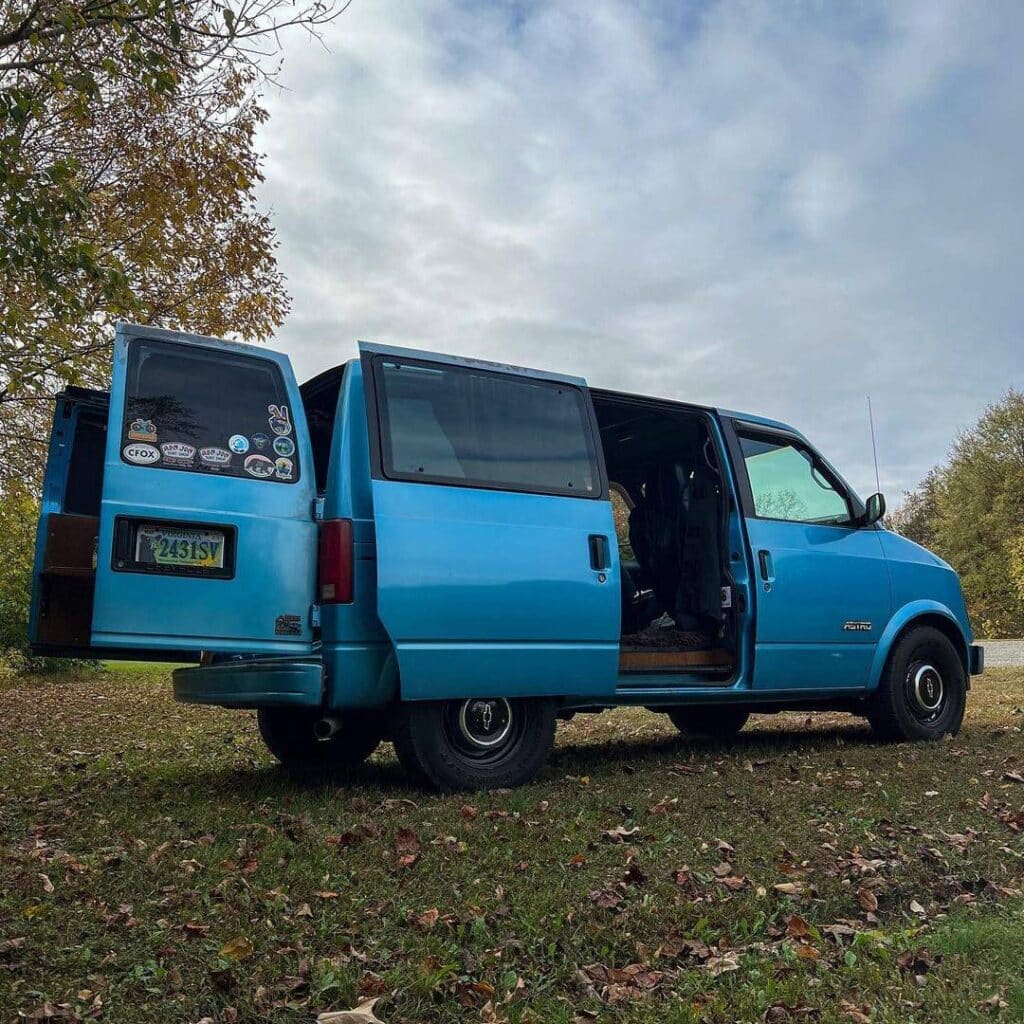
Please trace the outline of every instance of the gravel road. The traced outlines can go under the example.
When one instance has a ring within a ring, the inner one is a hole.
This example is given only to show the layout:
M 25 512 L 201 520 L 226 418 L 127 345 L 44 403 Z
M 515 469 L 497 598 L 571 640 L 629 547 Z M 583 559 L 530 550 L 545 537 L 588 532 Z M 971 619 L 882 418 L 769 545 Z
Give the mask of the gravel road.
M 982 640 L 978 641 L 985 648 L 985 667 L 1001 667 L 1024 666 L 1024 640 Z

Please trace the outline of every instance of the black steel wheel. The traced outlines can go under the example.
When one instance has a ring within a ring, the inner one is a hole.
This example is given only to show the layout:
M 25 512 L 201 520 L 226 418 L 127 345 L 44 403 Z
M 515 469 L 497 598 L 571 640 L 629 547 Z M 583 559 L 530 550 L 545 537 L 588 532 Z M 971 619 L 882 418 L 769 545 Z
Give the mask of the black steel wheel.
M 553 745 L 555 726 L 555 707 L 552 701 L 533 699 L 512 699 L 497 697 L 406 703 L 397 708 L 392 730 L 397 756 L 413 778 L 443 791 L 475 790 L 518 786 L 532 779 L 542 766 Z
M 258 727 L 264 743 L 277 760 L 286 768 L 298 772 L 344 772 L 362 764 L 374 751 L 386 735 L 387 717 L 379 711 L 356 711 L 338 712 L 336 718 L 326 717 L 322 710 L 306 708 L 268 707 L 257 710 Z
M 879 688 L 870 700 L 867 717 L 878 737 L 893 740 L 934 740 L 948 734 L 955 735 L 961 726 L 966 706 L 967 676 L 959 654 L 947 636 L 935 627 L 920 626 L 911 629 L 898 640 L 891 654 Z

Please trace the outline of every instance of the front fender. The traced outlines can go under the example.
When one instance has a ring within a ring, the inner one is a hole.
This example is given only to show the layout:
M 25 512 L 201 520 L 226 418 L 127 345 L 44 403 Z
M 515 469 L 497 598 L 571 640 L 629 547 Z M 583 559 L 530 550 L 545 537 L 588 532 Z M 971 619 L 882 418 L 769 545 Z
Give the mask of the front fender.
M 966 667 L 968 640 L 957 617 L 949 607 L 937 601 L 921 599 L 913 601 L 901 607 L 890 619 L 878 643 L 872 665 L 868 691 L 874 691 L 880 683 L 884 669 L 893 645 L 905 628 L 917 619 L 941 617 L 946 623 L 954 628 L 959 639 L 958 652 Z

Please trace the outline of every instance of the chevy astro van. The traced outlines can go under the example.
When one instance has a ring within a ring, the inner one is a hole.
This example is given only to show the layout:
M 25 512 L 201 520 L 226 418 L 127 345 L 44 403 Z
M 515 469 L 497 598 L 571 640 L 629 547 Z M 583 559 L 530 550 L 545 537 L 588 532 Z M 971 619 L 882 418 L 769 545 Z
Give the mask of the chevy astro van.
M 34 574 L 31 633 L 38 654 L 191 662 L 173 673 L 174 696 L 181 701 L 255 710 L 269 750 L 289 769 L 345 769 L 361 763 L 387 738 L 414 779 L 443 790 L 514 786 L 536 775 L 552 747 L 557 719 L 629 704 L 664 713 L 685 734 L 731 738 L 752 715 L 788 710 L 839 710 L 862 716 L 886 739 L 930 740 L 959 730 L 971 675 L 983 671 L 983 650 L 974 644 L 959 580 L 943 560 L 882 527 L 883 496 L 862 500 L 806 438 L 788 425 L 759 416 L 593 388 L 577 377 L 363 342 L 358 357 L 298 386 L 287 356 L 254 346 L 123 324 L 116 331 L 110 392 L 70 387 L 58 397 L 46 471 Z

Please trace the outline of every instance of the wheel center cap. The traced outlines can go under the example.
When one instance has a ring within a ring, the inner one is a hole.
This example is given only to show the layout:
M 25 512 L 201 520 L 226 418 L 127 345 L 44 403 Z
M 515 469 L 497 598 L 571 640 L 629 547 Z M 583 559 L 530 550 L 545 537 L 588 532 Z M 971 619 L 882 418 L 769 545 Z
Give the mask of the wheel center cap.
M 944 694 L 944 688 L 941 676 L 935 667 L 931 665 L 922 665 L 915 671 L 913 678 L 913 687 L 914 697 L 919 707 L 928 712 L 933 712 L 938 709 L 942 702 Z
M 508 701 L 502 698 L 496 699 L 471 699 L 464 702 L 459 710 L 458 721 L 460 731 L 465 740 L 477 747 L 492 747 L 502 743 L 509 734 L 512 724 L 512 712 Z

